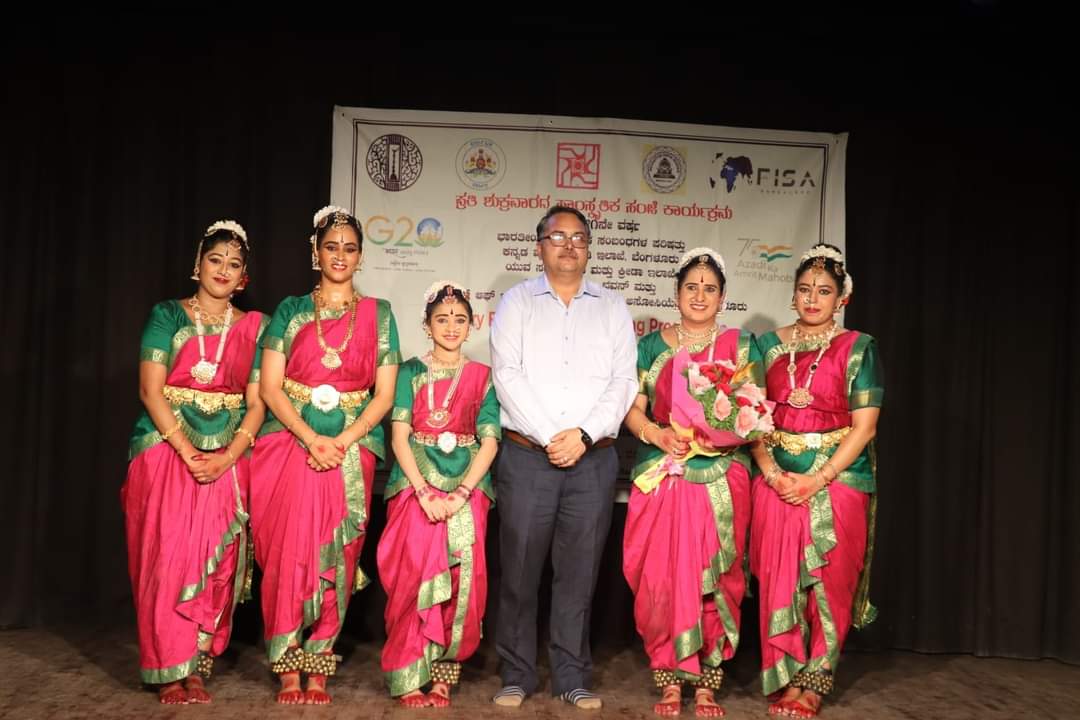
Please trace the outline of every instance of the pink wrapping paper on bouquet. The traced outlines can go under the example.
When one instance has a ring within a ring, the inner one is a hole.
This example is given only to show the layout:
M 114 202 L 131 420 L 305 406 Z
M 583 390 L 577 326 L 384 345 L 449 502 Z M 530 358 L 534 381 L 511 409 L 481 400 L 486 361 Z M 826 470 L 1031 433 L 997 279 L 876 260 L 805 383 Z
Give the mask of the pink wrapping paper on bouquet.
M 643 493 L 651 492 L 665 477 L 683 474 L 685 463 L 694 456 L 712 457 L 753 441 L 766 432 L 773 431 L 772 411 L 776 404 L 766 399 L 765 392 L 750 380 L 753 362 L 738 369 L 732 362 L 722 360 L 712 363 L 698 363 L 692 360 L 685 347 L 677 352 L 673 360 L 670 422 L 676 433 L 689 441 L 689 451 L 680 460 L 666 454 L 633 481 Z

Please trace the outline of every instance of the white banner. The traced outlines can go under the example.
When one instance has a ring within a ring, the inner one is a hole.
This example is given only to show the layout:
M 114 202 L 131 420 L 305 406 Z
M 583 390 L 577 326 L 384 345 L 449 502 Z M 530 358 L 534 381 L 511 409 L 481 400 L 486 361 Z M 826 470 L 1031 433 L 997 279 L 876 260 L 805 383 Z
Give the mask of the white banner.
M 790 321 L 793 273 L 802 252 L 821 240 L 844 248 L 844 173 L 847 136 L 609 119 L 416 111 L 336 107 L 334 114 L 331 202 L 349 208 L 364 225 L 363 268 L 356 282 L 363 293 L 391 300 L 398 323 L 404 358 L 423 353 L 430 347 L 421 329 L 424 289 L 437 279 L 452 279 L 471 289 L 475 326 L 465 352 L 474 359 L 488 363 L 487 330 L 501 294 L 517 282 L 543 272 L 536 250 L 535 223 L 555 204 L 575 206 L 590 219 L 593 235 L 586 278 L 622 293 L 630 305 L 639 337 L 677 319 L 674 298 L 674 267 L 684 250 L 701 245 L 717 249 L 726 259 L 728 287 L 724 323 L 761 333 Z

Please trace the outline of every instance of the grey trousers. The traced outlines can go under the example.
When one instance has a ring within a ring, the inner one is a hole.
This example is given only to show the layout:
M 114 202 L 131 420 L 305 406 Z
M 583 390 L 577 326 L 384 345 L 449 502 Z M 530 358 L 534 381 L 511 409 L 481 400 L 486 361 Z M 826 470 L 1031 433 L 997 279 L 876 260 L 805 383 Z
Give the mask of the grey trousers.
M 551 603 L 549 656 L 552 670 L 552 692 L 554 696 L 578 688 L 589 688 L 592 666 L 589 638 L 591 605 L 601 559 L 611 522 L 618 460 L 614 446 L 588 451 L 574 468 L 563 470 L 550 465 L 545 453 L 504 440 L 499 454 L 496 477 L 500 534 L 500 568 L 499 605 L 496 629 L 496 649 L 500 658 L 503 685 L 519 685 L 530 695 L 539 687 L 536 665 L 538 592 L 541 576 L 550 550 L 554 572 Z

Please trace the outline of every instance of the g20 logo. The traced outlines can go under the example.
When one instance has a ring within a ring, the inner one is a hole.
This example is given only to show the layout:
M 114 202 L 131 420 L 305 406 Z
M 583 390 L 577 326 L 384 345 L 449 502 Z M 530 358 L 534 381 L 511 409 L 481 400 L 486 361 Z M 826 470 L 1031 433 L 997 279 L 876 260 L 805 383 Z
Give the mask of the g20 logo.
M 438 219 L 426 217 L 415 223 L 411 217 L 403 215 L 395 219 L 380 215 L 370 216 L 364 225 L 365 240 L 379 246 L 408 247 L 418 246 L 431 248 L 443 245 L 443 225 Z

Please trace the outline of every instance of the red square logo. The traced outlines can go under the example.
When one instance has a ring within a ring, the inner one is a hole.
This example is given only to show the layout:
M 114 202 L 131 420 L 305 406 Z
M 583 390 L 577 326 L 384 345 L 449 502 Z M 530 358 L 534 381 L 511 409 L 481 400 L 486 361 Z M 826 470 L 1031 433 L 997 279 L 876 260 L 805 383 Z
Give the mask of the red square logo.
M 575 143 L 559 143 L 557 147 L 557 157 L 556 186 L 560 188 L 583 189 L 595 190 L 599 188 L 600 152 L 601 146 L 597 144 Z

